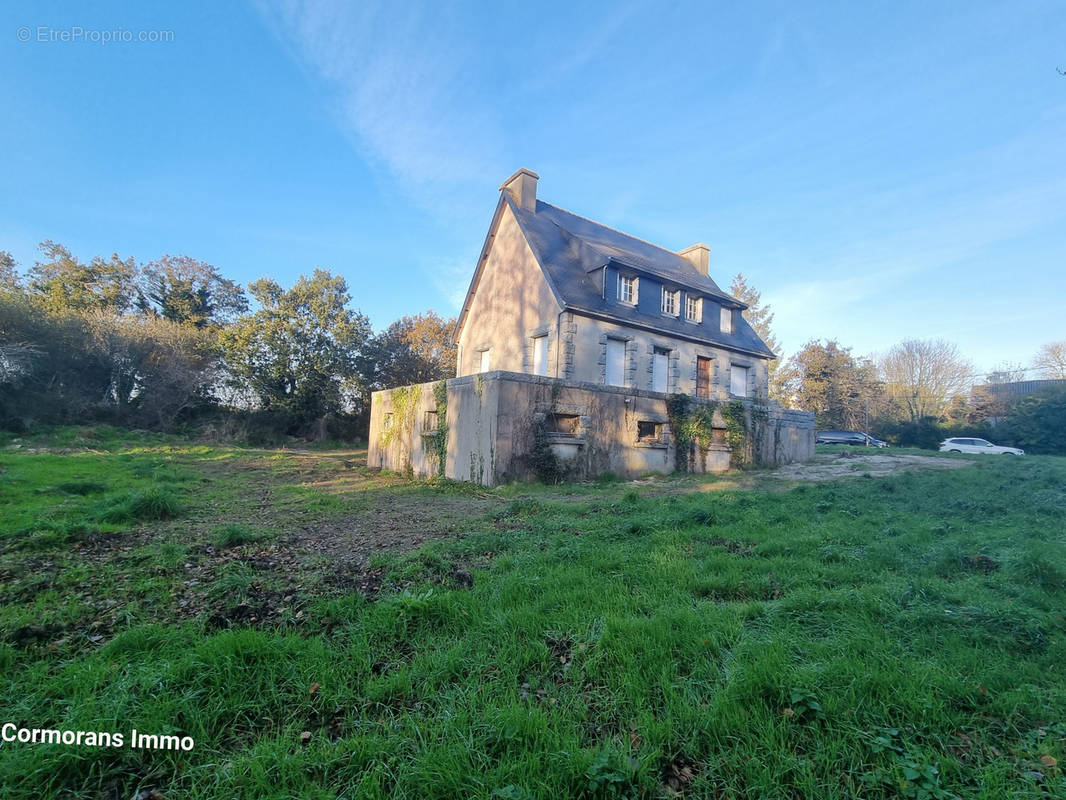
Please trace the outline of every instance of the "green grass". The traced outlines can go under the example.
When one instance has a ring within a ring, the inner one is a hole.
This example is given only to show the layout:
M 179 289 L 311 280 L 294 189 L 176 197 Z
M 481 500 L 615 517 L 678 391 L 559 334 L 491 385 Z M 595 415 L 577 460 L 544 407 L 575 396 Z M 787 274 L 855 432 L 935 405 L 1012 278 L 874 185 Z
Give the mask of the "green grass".
M 1066 459 L 979 459 L 969 468 L 808 485 L 785 491 L 728 491 L 715 479 L 484 489 L 375 476 L 327 450 L 310 455 L 130 439 L 111 433 L 89 449 L 65 453 L 0 450 L 3 718 L 30 727 L 190 735 L 197 744 L 189 753 L 6 743 L 0 748 L 0 785 L 6 798 L 130 796 L 151 789 L 169 798 L 349 797 L 532 798 L 714 797 L 719 798 L 1066 797 L 1062 766 L 1066 757 Z M 355 593 L 324 580 L 371 526 L 426 510 L 450 518 L 415 551 L 377 552 L 366 567 L 381 579 L 380 592 Z M 183 509 L 175 519 L 100 521 L 101 508 L 134 508 L 133 497 L 155 498 L 143 508 Z M 106 486 L 83 494 L 57 488 L 73 481 Z M 79 447 L 62 429 L 49 447 Z

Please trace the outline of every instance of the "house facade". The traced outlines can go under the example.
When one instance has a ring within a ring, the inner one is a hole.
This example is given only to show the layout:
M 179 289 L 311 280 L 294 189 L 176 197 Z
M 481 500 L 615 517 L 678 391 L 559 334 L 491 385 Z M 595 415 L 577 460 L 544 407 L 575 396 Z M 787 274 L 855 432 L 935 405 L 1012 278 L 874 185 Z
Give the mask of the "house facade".
M 768 363 L 774 356 L 741 314 L 746 306 L 720 289 L 709 274 L 709 249 L 701 243 L 675 253 L 537 200 L 537 175 L 523 168 L 505 182 L 457 324 L 455 340 L 458 347 L 457 376 L 501 370 L 572 381 L 712 399 L 767 397 Z
M 704 472 L 723 470 L 739 463 L 777 464 L 810 458 L 814 444 L 813 413 L 785 410 L 768 401 L 768 364 L 774 355 L 742 316 L 745 305 L 721 290 L 709 274 L 709 248 L 699 243 L 675 253 L 536 199 L 538 175 L 522 168 L 504 183 L 456 327 L 454 339 L 458 349 L 455 379 L 373 393 L 368 463 L 372 466 L 473 481 L 487 485 L 537 476 L 546 460 L 553 463 L 552 473 L 579 479 L 606 473 L 629 476 L 680 469 Z M 699 426 L 684 424 L 681 414 L 696 414 Z M 696 436 L 678 436 L 681 429 L 698 431 Z

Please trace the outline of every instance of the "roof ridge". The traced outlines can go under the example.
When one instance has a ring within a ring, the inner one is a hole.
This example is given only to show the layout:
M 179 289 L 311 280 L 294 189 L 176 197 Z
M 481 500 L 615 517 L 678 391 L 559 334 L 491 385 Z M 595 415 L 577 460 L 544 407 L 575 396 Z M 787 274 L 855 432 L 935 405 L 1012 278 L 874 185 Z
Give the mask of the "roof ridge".
M 672 251 L 662 246 L 642 238 L 633 235 L 598 221 L 547 202 L 542 200 L 537 201 L 546 205 L 573 216 L 621 235 L 658 249 L 682 259 L 687 260 L 676 251 Z

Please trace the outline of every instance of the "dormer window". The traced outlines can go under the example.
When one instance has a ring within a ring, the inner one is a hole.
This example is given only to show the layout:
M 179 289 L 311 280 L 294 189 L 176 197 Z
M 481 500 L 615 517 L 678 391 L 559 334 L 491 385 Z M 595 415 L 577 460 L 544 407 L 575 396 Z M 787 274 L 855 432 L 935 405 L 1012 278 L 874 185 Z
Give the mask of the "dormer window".
M 723 307 L 721 308 L 720 321 L 720 329 L 722 333 L 731 334 L 733 333 L 733 309 Z
M 685 307 L 685 316 L 687 321 L 698 323 L 702 321 L 702 298 L 688 294 L 686 294 Z
M 661 309 L 663 314 L 674 316 L 678 316 L 679 312 L 680 293 L 679 290 L 671 290 L 664 287 L 662 291 L 662 296 Z
M 620 302 L 636 305 L 637 301 L 638 283 L 636 276 L 631 276 L 619 275 L 619 284 L 618 295 Z

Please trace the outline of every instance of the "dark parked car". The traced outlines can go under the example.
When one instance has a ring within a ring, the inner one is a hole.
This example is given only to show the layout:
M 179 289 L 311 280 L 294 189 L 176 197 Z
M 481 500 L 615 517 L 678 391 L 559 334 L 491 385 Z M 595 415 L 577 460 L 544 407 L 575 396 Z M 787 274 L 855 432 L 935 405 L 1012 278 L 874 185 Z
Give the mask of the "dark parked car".
M 816 443 L 823 444 L 835 444 L 859 446 L 888 447 L 886 442 L 861 432 L 836 430 L 838 431 L 822 431 L 816 432 Z

